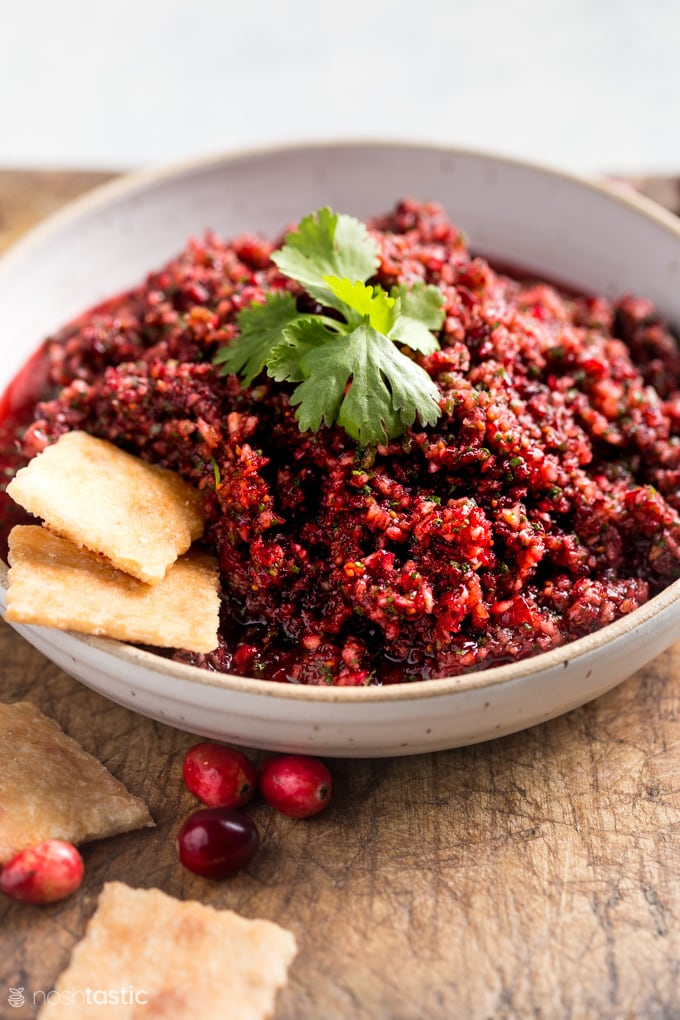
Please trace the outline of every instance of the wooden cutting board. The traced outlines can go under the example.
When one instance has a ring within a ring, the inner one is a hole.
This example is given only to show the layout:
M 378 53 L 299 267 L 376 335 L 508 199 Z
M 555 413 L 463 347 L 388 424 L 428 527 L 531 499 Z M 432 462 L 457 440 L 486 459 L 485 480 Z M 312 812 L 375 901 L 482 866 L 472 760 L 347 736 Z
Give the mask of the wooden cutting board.
M 181 782 L 182 754 L 196 738 L 121 709 L 67 677 L 2 623 L 0 627 L 0 700 L 33 700 L 149 804 L 158 828 L 84 846 L 86 877 L 81 890 L 68 901 L 45 908 L 24 907 L 0 898 L 0 1017 L 35 1017 L 34 994 L 50 991 L 94 909 L 103 881 L 116 879 L 280 922 L 294 931 L 301 950 L 276 1008 L 276 1020 L 391 1020 L 547 1018 L 680 1018 L 680 643 L 610 694 L 561 718 L 517 735 L 469 748 L 403 759 L 331 761 L 336 791 L 331 808 L 315 819 L 296 823 L 257 803 L 253 810 L 264 845 L 248 869 L 222 884 L 203 880 L 184 870 L 176 860 L 174 837 L 182 819 L 196 806 Z M 110 176 L 101 174 L 0 172 L 0 247 L 58 205 Z M 665 179 L 635 183 L 680 212 L 679 181 Z M 26 1006 L 13 1009 L 8 1005 L 9 986 L 25 988 Z

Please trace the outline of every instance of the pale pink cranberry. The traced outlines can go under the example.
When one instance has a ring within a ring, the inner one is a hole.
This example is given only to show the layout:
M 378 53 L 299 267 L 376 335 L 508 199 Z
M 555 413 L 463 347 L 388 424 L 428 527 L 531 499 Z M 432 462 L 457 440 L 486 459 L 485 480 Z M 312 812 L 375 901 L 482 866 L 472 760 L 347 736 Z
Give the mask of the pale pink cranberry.
M 0 891 L 13 899 L 32 904 L 47 904 L 61 900 L 72 894 L 80 886 L 84 872 L 83 861 L 76 847 L 67 842 L 59 840 L 47 840 L 19 852 L 5 865 L 0 873 Z
M 312 816 L 324 809 L 330 801 L 332 790 L 332 777 L 325 764 L 318 759 L 299 755 L 279 755 L 265 760 L 260 767 L 259 774 L 260 790 L 265 800 L 274 808 L 287 816 L 298 819 Z

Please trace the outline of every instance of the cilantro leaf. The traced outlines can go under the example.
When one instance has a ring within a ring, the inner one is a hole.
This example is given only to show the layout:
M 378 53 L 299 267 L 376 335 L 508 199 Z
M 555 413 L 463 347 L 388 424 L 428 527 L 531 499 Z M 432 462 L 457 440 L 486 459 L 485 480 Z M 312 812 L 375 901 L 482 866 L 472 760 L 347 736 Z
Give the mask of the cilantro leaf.
M 278 382 L 301 382 L 306 378 L 301 368 L 302 359 L 312 350 L 325 343 L 334 336 L 319 320 L 318 316 L 300 316 L 300 317 L 284 330 L 280 343 L 274 348 L 268 361 L 268 374 Z
M 337 299 L 324 281 L 324 277 L 331 276 L 364 282 L 376 273 L 379 262 L 378 248 L 364 224 L 348 215 L 335 213 L 326 207 L 303 218 L 296 231 L 287 233 L 283 247 L 272 254 L 272 259 L 283 274 L 295 280 L 313 297 L 326 306 L 337 307 Z
M 395 321 L 387 335 L 393 340 L 406 345 L 414 350 L 424 354 L 429 354 L 438 349 L 439 345 L 431 330 L 438 330 L 442 327 L 445 317 L 443 306 L 443 296 L 438 288 L 418 281 L 409 289 L 402 284 L 392 289 L 391 295 L 395 302 Z
M 380 442 L 401 434 L 404 425 L 413 425 L 417 415 L 423 425 L 434 424 L 440 415 L 439 400 L 440 395 L 436 385 L 425 371 L 400 352 L 390 340 L 367 324 L 362 324 L 350 334 L 334 337 L 306 352 L 300 361 L 299 368 L 305 379 L 293 392 L 290 403 L 299 407 L 296 414 L 301 430 L 317 431 L 323 423 L 330 425 L 336 420 L 353 438 L 363 445 Z
M 379 266 L 379 250 L 364 224 L 351 217 L 324 208 L 304 218 L 272 258 L 281 273 L 296 281 L 326 310 L 320 314 L 299 312 L 295 298 L 289 293 L 271 293 L 264 302 L 241 310 L 236 320 L 241 334 L 218 351 L 214 360 L 226 372 L 239 373 L 247 387 L 265 369 L 275 381 L 296 384 L 290 397 L 302 432 L 337 423 L 363 446 L 398 436 L 418 419 L 423 426 L 435 424 L 441 414 L 439 389 L 431 378 L 400 346 L 427 355 L 440 347 L 434 334 L 444 322 L 444 297 L 439 289 L 419 281 L 412 286 L 398 285 L 388 294 L 380 285 L 367 283 Z
M 281 341 L 285 328 L 299 317 L 294 297 L 290 294 L 280 292 L 268 295 L 264 304 L 252 304 L 238 313 L 237 321 L 241 334 L 230 343 L 220 348 L 214 358 L 214 363 L 221 365 L 223 374 L 241 374 L 244 386 L 249 386 L 265 367 L 272 351 Z
M 422 281 L 416 281 L 412 286 L 406 287 L 403 283 L 392 289 L 391 295 L 398 303 L 398 314 L 420 321 L 431 330 L 438 330 L 442 327 L 445 317 L 442 292 L 435 286 L 426 284 Z
M 394 322 L 394 314 L 395 298 L 390 297 L 380 286 L 370 286 L 358 280 L 354 281 L 327 275 L 324 280 L 334 296 L 338 298 L 346 312 L 347 321 L 358 326 L 366 317 L 374 329 L 387 335 Z

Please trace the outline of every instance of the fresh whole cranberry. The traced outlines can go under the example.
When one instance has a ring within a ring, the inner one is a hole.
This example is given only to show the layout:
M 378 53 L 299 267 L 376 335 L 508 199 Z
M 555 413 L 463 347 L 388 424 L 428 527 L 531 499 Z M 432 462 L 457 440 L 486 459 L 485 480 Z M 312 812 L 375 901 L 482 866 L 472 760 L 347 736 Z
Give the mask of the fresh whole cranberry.
M 84 872 L 84 866 L 79 851 L 70 843 L 56 839 L 45 841 L 25 849 L 17 854 L 5 865 L 0 873 L 0 891 L 12 899 L 32 904 L 48 904 L 64 899 L 73 893 L 80 886 Z
M 189 791 L 210 807 L 241 807 L 252 798 L 256 785 L 256 774 L 253 765 L 240 751 L 210 742 L 204 742 L 193 746 L 185 755 L 183 766 L 184 781 Z
M 272 757 L 264 761 L 259 770 L 260 790 L 265 800 L 274 808 L 287 816 L 298 819 L 312 816 L 324 809 L 330 801 L 332 790 L 332 778 L 328 769 L 319 759 L 295 755 L 283 755 Z
M 218 879 L 225 878 L 244 867 L 253 857 L 259 846 L 259 834 L 254 820 L 248 815 L 234 808 L 205 808 L 197 811 L 186 819 L 179 831 L 177 839 L 179 858 L 182 864 L 195 873 L 206 877 Z

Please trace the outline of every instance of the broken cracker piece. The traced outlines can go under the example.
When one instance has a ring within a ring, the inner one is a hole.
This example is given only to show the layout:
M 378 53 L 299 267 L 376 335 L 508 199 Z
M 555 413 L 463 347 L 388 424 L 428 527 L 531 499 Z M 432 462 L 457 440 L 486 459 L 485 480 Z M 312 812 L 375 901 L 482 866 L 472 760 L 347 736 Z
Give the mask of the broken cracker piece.
M 225 1020 L 264 1020 L 273 1013 L 277 991 L 286 984 L 288 969 L 297 952 L 294 935 L 271 921 L 246 919 L 229 910 L 218 910 L 194 901 L 179 901 L 156 889 L 134 889 L 116 881 L 104 885 L 96 910 L 80 943 L 75 947 L 69 965 L 56 981 L 56 995 L 41 1008 L 38 1020 L 84 1020 L 104 1016 L 124 1020 L 161 1016 L 167 1020 Z
M 204 532 L 205 522 L 202 495 L 174 472 L 147 463 L 104 440 L 93 437 L 81 430 L 65 434 L 30 461 L 7 486 L 7 492 L 15 502 L 43 521 L 50 530 L 104 557 L 116 567 L 147 583 L 159 583 L 171 564 Z
M 9 535 L 9 564 L 6 617 L 8 621 L 52 627 L 156 646 L 206 652 L 214 650 L 218 644 L 219 606 L 217 561 L 209 555 L 193 550 L 178 559 L 161 582 L 153 586 L 143 583 L 37 525 L 17 525 Z
M 145 803 L 128 792 L 124 785 L 112 776 L 104 766 L 35 706 L 27 701 L 10 704 L 0 703 L 0 867 L 20 851 L 45 839 L 61 839 L 77 844 L 114 835 L 154 824 Z

